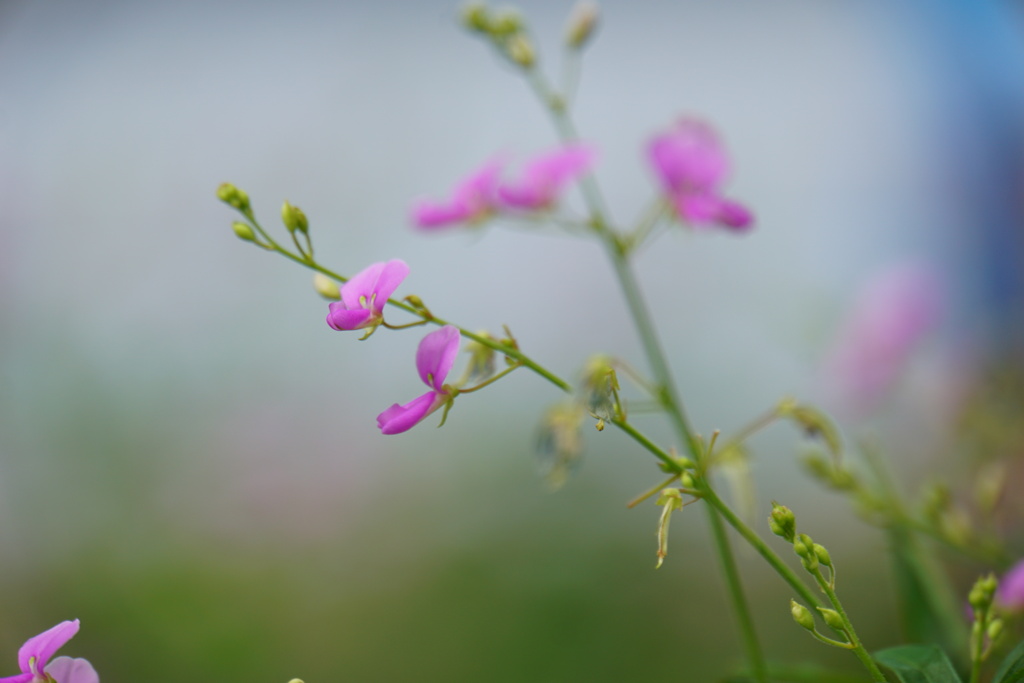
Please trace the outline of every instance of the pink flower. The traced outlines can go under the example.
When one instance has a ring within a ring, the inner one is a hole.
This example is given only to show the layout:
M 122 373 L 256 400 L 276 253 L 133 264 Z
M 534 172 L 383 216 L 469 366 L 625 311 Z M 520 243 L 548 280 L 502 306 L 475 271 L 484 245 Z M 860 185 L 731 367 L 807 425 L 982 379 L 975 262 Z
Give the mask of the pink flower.
M 340 288 L 341 301 L 329 303 L 328 325 L 336 330 L 342 331 L 377 327 L 383 320 L 383 308 L 388 299 L 409 273 L 409 268 L 404 261 L 396 259 L 390 261 L 372 264 L 353 277 Z
M 892 384 L 922 339 L 937 325 L 943 306 L 939 280 L 929 268 L 919 264 L 902 264 L 884 271 L 871 279 L 859 294 L 828 361 L 829 374 L 838 390 L 859 409 L 865 409 L 878 400 Z
M 495 210 L 497 203 L 496 192 L 502 165 L 500 161 L 491 161 L 457 185 L 450 199 L 445 202 L 420 201 L 414 207 L 411 213 L 412 223 L 420 229 L 429 230 L 465 223 L 476 223 L 486 218 Z
M 683 118 L 669 131 L 654 138 L 648 146 L 648 158 L 682 220 L 698 228 L 714 223 L 739 232 L 749 229 L 753 220 L 751 212 L 740 204 L 723 198 L 718 190 L 729 171 L 728 160 L 713 129 L 703 122 Z
M 1012 567 L 1000 580 L 996 596 L 998 604 L 1008 610 L 1016 612 L 1024 610 L 1024 559 Z
M 53 680 L 57 683 L 99 683 L 99 677 L 88 660 L 60 657 L 48 664 L 50 658 L 79 631 L 79 620 L 65 621 L 26 641 L 19 650 L 18 657 L 21 674 L 0 679 L 0 683 L 49 683 Z
M 449 391 L 445 386 L 444 382 L 453 365 L 459 350 L 460 333 L 457 327 L 447 325 L 427 335 L 420 342 L 416 356 L 416 365 L 422 381 L 430 388 L 428 392 L 404 405 L 394 404 L 377 417 L 378 426 L 384 435 L 400 433 L 406 431 L 420 422 L 451 399 Z
M 505 205 L 514 209 L 534 211 L 549 208 L 554 205 L 568 185 L 590 170 L 597 154 L 591 147 L 581 144 L 570 144 L 535 158 L 526 165 L 521 176 L 517 182 L 503 184 L 498 190 L 498 196 Z

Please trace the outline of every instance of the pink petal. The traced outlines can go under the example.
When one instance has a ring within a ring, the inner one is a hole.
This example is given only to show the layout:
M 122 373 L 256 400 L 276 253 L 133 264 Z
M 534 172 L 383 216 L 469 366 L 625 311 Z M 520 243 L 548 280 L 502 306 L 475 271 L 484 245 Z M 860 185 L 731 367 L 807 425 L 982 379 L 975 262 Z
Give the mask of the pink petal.
M 416 364 L 422 381 L 433 389 L 440 391 L 445 380 L 453 365 L 459 350 L 460 333 L 457 327 L 447 325 L 434 332 L 427 334 L 421 341 L 418 347 L 416 357 Z
M 30 683 L 35 680 L 35 676 L 31 673 L 24 673 L 13 676 L 0 678 L 0 683 Z
M 430 391 L 404 405 L 395 404 L 377 416 L 378 426 L 381 430 L 382 434 L 387 435 L 395 434 L 407 431 L 424 419 L 444 403 L 446 395 L 434 391 Z
M 1000 605 L 1012 611 L 1019 611 L 1024 609 L 1024 561 L 1020 561 L 1005 574 L 1000 580 L 997 595 L 997 599 Z
M 30 659 L 35 657 L 37 670 L 42 671 L 51 657 L 79 631 L 79 619 L 71 621 L 65 621 L 26 641 L 19 650 L 19 666 L 24 673 L 30 672 Z
M 403 261 L 399 259 L 393 259 L 385 263 L 383 268 L 374 287 L 376 293 L 375 304 L 378 310 L 382 310 L 386 302 L 410 272 L 408 265 Z
M 689 119 L 682 119 L 670 131 L 654 138 L 648 146 L 648 158 L 664 186 L 670 191 L 703 190 L 714 190 L 724 179 L 728 171 L 728 161 L 712 128 L 705 123 Z
M 489 205 L 493 204 L 494 193 L 497 187 L 504 162 L 496 159 L 490 161 L 457 185 L 452 196 L 455 200 L 472 205 Z
M 374 288 L 386 263 L 378 262 L 370 265 L 349 279 L 340 289 L 341 299 L 347 309 L 354 310 L 360 308 L 369 308 L 369 302 L 374 292 Z M 360 299 L 365 298 L 365 305 Z
M 718 215 L 718 222 L 723 225 L 739 232 L 745 232 L 751 228 L 753 221 L 753 214 L 744 206 L 738 203 L 728 200 L 721 200 Z
M 499 197 L 505 204 L 514 208 L 532 210 L 544 208 L 557 201 L 567 185 L 588 171 L 594 163 L 596 152 L 592 147 L 582 144 L 574 144 L 565 146 L 537 157 L 528 163 L 517 182 L 507 183 L 498 190 Z
M 334 329 L 340 331 L 355 330 L 368 326 L 375 317 L 371 311 L 367 309 L 359 308 L 352 310 L 346 309 L 343 303 L 339 302 L 331 302 L 329 305 L 329 313 L 326 319 L 329 326 Z
M 88 660 L 80 658 L 58 657 L 46 667 L 45 672 L 51 676 L 58 683 L 99 683 L 99 676 Z
M 496 191 L 503 164 L 501 160 L 492 160 L 459 183 L 453 191 L 450 199 L 442 202 L 421 201 L 416 204 L 411 213 L 413 224 L 417 227 L 424 229 L 440 228 L 471 221 L 487 213 L 496 207 Z
M 428 202 L 420 202 L 413 209 L 411 215 L 412 221 L 415 226 L 422 229 L 430 229 L 447 227 L 468 221 L 473 217 L 472 207 L 466 203 L 437 204 Z

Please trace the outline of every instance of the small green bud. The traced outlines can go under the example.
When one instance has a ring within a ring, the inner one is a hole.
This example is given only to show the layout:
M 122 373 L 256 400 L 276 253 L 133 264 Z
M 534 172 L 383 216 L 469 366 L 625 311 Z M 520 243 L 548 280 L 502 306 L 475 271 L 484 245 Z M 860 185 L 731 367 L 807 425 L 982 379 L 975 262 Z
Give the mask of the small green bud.
M 1003 634 L 1004 630 L 1004 620 L 997 618 L 991 621 L 987 629 L 986 634 L 991 644 L 995 644 Z
M 842 454 L 842 442 L 837 428 L 829 417 L 813 406 L 801 404 L 790 398 L 779 402 L 777 412 L 780 417 L 789 418 L 802 428 L 809 437 L 820 437 L 828 449 L 837 460 Z
M 234 208 L 243 212 L 247 211 L 250 207 L 248 195 L 243 191 L 232 184 L 228 183 L 222 183 L 217 190 L 217 194 L 218 198 Z
M 529 69 L 534 66 L 536 59 L 536 53 L 533 44 L 526 35 L 520 33 L 512 36 L 506 41 L 506 51 L 508 56 L 511 60 L 525 69 Z
M 814 544 L 811 538 L 805 534 L 801 534 L 795 539 L 793 547 L 795 554 L 800 558 L 805 569 L 810 572 L 814 572 L 818 568 L 819 564 L 818 558 L 814 551 Z
M 331 278 L 321 273 L 315 273 L 313 277 L 313 285 L 316 292 L 325 299 L 337 301 L 341 298 L 339 285 Z
M 998 584 L 998 582 L 994 574 L 989 575 L 978 578 L 968 594 L 968 602 L 975 611 L 979 613 L 983 613 L 991 607 Z
M 682 472 L 679 477 L 681 486 L 688 489 L 694 489 L 696 485 L 693 477 L 690 472 Z
M 487 8 L 484 2 L 470 2 L 464 6 L 461 15 L 462 22 L 465 27 L 471 30 L 488 34 L 491 30 L 491 23 Z
M 814 553 L 821 565 L 831 568 L 832 566 L 830 555 L 827 549 L 820 544 L 814 543 L 813 548 Z
M 252 228 L 248 224 L 237 221 L 232 224 L 233 230 L 237 237 L 245 241 L 255 241 L 255 234 Z
M 523 30 L 524 24 L 522 15 L 516 9 L 505 9 L 496 16 L 490 24 L 490 30 L 494 35 L 503 37 L 515 35 Z
M 307 218 L 302 210 L 285 200 L 281 209 L 281 214 L 282 220 L 285 226 L 290 233 L 294 233 L 296 230 L 305 234 L 308 233 L 309 222 Z
M 826 624 L 831 628 L 840 633 L 845 633 L 845 625 L 841 617 L 837 611 L 832 609 L 821 607 L 817 607 L 818 610 Z
M 790 542 L 795 541 L 795 515 L 789 508 L 785 506 L 773 501 L 771 514 L 768 519 L 771 532 Z
M 566 28 L 566 45 L 572 49 L 581 49 L 589 40 L 594 33 L 599 19 L 598 5 L 590 0 L 580 0 L 573 8 L 570 14 Z
M 304 683 L 301 679 L 295 678 L 288 682 L 291 683 Z
M 794 620 L 797 624 L 809 631 L 815 631 L 815 621 L 813 616 L 809 609 L 799 603 L 795 599 L 791 599 L 791 614 Z

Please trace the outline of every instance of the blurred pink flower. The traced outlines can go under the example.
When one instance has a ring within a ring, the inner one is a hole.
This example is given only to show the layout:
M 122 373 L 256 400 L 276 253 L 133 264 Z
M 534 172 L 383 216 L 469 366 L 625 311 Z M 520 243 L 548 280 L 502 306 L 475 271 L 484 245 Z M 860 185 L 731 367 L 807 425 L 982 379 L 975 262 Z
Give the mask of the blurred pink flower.
M 1021 560 L 1002 576 L 999 582 L 996 596 L 996 600 L 999 605 L 1011 611 L 1024 611 L 1024 560 Z
M 944 304 L 939 280 L 932 270 L 920 264 L 902 264 L 884 271 L 871 279 L 858 295 L 853 308 L 841 330 L 839 338 L 827 361 L 828 374 L 843 397 L 860 409 L 868 408 L 886 392 L 908 361 L 912 353 L 922 340 L 938 323 Z
M 18 659 L 22 673 L 14 676 L 0 678 L 0 683 L 48 683 L 52 681 L 59 683 L 99 683 L 99 677 L 91 665 L 87 660 L 61 657 L 48 664 L 50 658 L 79 631 L 79 620 L 65 621 L 27 640 L 19 650 Z
M 503 164 L 495 160 L 488 163 L 458 184 L 449 199 L 443 202 L 436 202 L 421 200 L 412 209 L 411 216 L 414 226 L 426 230 L 431 230 L 466 223 L 474 223 L 483 220 L 495 210 L 497 203 L 497 188 Z
M 596 157 L 594 149 L 586 145 L 578 143 L 564 146 L 536 157 L 526 165 L 518 181 L 503 184 L 497 191 L 502 203 L 510 208 L 533 211 L 549 208 L 555 204 L 568 185 L 590 170 Z
M 671 130 L 655 137 L 648 145 L 648 158 L 681 219 L 697 227 L 717 224 L 736 231 L 744 231 L 750 228 L 753 221 L 752 213 L 742 205 L 722 197 L 719 188 L 729 171 L 728 160 L 713 129 L 703 122 L 685 118 L 679 120 Z
M 422 381 L 430 388 L 428 392 L 410 402 L 403 405 L 395 404 L 380 414 L 377 419 L 381 432 L 386 435 L 404 432 L 417 424 L 450 400 L 450 395 L 443 384 L 453 365 L 459 350 L 460 333 L 457 327 L 446 325 L 438 330 L 426 335 L 419 344 L 416 356 L 416 365 Z
M 375 327 L 383 321 L 383 308 L 388 299 L 409 273 L 409 268 L 405 262 L 397 259 L 386 262 L 374 263 L 353 277 L 340 288 L 341 301 L 329 303 L 328 326 L 340 331 Z

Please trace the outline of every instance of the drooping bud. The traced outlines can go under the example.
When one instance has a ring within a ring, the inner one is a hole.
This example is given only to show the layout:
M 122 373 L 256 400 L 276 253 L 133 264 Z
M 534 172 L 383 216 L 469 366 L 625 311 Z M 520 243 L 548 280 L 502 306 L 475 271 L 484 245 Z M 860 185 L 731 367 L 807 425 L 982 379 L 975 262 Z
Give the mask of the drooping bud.
M 814 554 L 820 564 L 829 568 L 830 569 L 832 568 L 832 564 L 829 551 L 823 546 L 814 542 L 813 547 Z
M 591 0 L 580 0 L 573 8 L 570 14 L 566 28 L 566 43 L 569 48 L 578 50 L 585 46 L 594 33 L 599 19 L 599 13 L 597 4 Z
M 536 448 L 540 465 L 548 485 L 557 490 L 563 486 L 583 455 L 584 441 L 581 428 L 585 417 L 585 412 L 579 404 L 573 401 L 567 401 L 550 407 L 543 417 L 539 426 L 536 441 Z
M 813 616 L 809 609 L 795 600 L 791 598 L 791 614 L 794 620 L 798 624 L 806 630 L 811 631 L 815 631 L 815 621 Z
M 841 458 L 843 449 L 838 429 L 829 417 L 813 406 L 802 404 L 791 398 L 781 400 L 777 406 L 777 412 L 780 417 L 790 419 L 803 429 L 808 436 L 820 438 L 837 461 Z
M 768 520 L 771 531 L 776 535 L 792 543 L 795 539 L 796 529 L 794 513 L 787 507 L 778 503 L 773 501 L 771 514 Z
M 656 569 L 661 567 L 668 551 L 668 539 L 669 523 L 672 511 L 683 508 L 682 495 L 679 489 L 671 488 L 666 488 L 661 493 L 655 504 L 663 506 L 657 530 L 658 548 Z
M 222 183 L 217 190 L 217 194 L 218 198 L 234 208 L 244 213 L 250 208 L 249 198 L 246 193 L 230 183 Z
M 828 626 L 838 632 L 845 633 L 845 625 L 842 618 L 837 611 L 829 608 L 819 607 L 817 609 Z
M 316 292 L 325 299 L 336 301 L 341 298 L 339 285 L 331 278 L 321 273 L 315 273 L 313 277 L 313 285 Z
M 249 224 L 237 221 L 232 224 L 233 230 L 237 237 L 245 241 L 255 241 L 255 233 Z
M 291 204 L 286 200 L 282 204 L 281 213 L 282 221 L 289 232 L 294 234 L 295 230 L 307 235 L 309 225 L 308 220 L 303 211 L 298 207 Z
M 511 60 L 525 69 L 529 69 L 534 66 L 536 59 L 536 51 L 530 39 L 524 33 L 517 33 L 509 38 L 505 44 L 506 53 Z
M 468 367 L 469 379 L 483 380 L 492 376 L 495 371 L 495 349 L 471 339 L 466 345 L 464 349 L 470 356 Z M 487 331 L 479 331 L 476 335 L 488 339 L 494 339 Z

